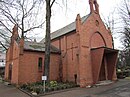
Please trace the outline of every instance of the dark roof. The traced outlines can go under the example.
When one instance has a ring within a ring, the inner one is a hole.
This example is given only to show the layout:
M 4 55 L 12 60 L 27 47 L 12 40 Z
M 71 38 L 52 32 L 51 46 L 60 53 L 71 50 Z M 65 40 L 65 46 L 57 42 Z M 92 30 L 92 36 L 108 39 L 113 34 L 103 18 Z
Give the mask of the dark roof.
M 52 33 L 51 34 L 51 40 L 66 34 L 71 32 L 75 30 L 76 30 L 76 21 L 73 22 L 62 28 Z M 90 15 L 90 14 L 87 15 L 81 18 L 81 22 L 84 23 Z M 41 42 L 45 42 L 45 38 L 41 40 Z
M 61 36 L 69 33 L 75 30 L 76 30 L 76 22 L 77 21 L 73 22 L 62 28 L 52 33 L 51 34 L 51 39 L 54 39 Z M 45 46 L 44 41 L 45 43 L 45 38 L 41 40 L 42 41 L 38 43 L 38 42 L 25 41 L 24 46 L 24 50 L 39 51 L 43 51 L 44 53 L 45 49 Z M 52 45 L 51 46 L 51 52 L 56 53 L 60 53 L 60 50 L 55 47 Z M 86 21 L 90 14 L 87 15 L 81 18 L 81 22 L 84 23 Z
M 25 41 L 24 44 L 24 50 L 37 51 L 45 52 L 45 44 L 43 43 L 35 42 L 29 41 Z M 51 44 L 50 51 L 53 53 L 60 53 L 60 50 L 55 47 L 52 45 Z

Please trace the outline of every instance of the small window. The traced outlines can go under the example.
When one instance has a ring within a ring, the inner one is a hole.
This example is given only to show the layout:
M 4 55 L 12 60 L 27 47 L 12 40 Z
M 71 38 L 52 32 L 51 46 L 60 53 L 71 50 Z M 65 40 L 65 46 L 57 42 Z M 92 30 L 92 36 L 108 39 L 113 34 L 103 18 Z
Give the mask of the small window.
M 42 70 L 42 58 L 40 57 L 38 61 L 38 69 L 41 70 Z
M 99 26 L 99 21 L 97 19 L 95 22 L 96 26 Z

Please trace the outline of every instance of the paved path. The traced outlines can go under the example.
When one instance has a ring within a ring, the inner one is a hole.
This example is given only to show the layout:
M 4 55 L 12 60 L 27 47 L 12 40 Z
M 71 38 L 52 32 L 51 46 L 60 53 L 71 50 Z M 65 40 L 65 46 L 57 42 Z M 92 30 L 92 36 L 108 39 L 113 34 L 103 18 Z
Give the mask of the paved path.
M 58 93 L 51 95 L 41 96 L 44 97 L 130 97 L 130 80 L 121 80 L 117 82 L 109 85 L 95 87 L 93 88 L 87 88 L 89 89 L 83 88 L 77 88 L 77 89 L 65 92 Z
M 106 91 L 104 91 L 100 93 L 97 94 L 97 95 L 105 97 L 130 97 L 130 83 L 127 84 L 122 86 L 121 86 L 110 89 Z
M 0 97 L 31 97 L 26 94 L 22 92 L 18 89 L 10 85 L 5 85 L 5 84 L 0 82 Z

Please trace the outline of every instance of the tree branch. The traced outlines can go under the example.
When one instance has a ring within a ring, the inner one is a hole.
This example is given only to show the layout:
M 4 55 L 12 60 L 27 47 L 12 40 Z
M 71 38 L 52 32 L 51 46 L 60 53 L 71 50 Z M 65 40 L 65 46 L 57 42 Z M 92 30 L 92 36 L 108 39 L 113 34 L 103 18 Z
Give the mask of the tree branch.
M 51 7 L 52 7 L 56 0 L 53 0 L 50 6 Z
M 6 46 L 0 41 L 0 45 L 3 47 L 4 47 L 5 50 L 7 50 Z
M 1 20 L 0 23 L 10 32 L 12 32 Z
M 23 32 L 25 33 L 34 29 L 39 28 L 46 22 L 44 21 L 43 23 L 37 26 L 32 27 L 30 28 Z
M 31 7 L 24 15 L 25 19 L 28 15 L 32 10 L 33 10 L 34 6 L 35 8 L 36 0 Z

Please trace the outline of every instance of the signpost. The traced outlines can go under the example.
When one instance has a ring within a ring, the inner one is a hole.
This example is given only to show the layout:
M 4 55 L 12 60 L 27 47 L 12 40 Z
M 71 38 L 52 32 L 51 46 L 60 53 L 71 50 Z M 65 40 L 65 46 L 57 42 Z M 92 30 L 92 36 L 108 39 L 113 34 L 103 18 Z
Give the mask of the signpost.
M 45 93 L 45 81 L 47 80 L 47 76 L 42 76 L 42 79 L 44 83 L 43 84 L 44 88 L 43 90 Z

